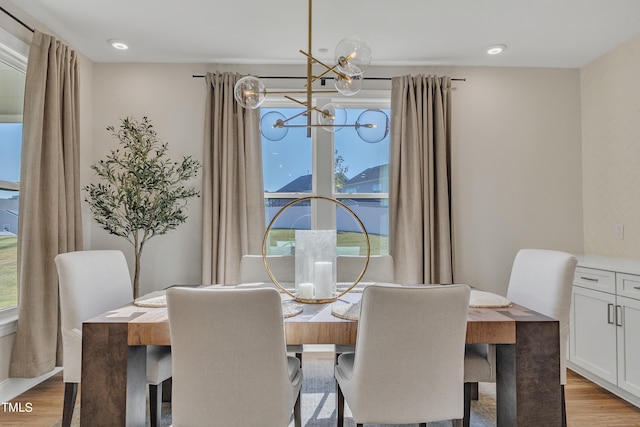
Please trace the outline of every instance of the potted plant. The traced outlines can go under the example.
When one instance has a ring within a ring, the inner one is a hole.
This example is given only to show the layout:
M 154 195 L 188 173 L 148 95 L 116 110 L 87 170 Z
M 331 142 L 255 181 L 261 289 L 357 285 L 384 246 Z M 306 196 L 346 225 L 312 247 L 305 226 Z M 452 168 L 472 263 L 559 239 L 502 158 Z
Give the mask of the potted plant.
M 89 193 L 86 199 L 95 220 L 110 234 L 123 237 L 134 246 L 135 268 L 133 283 L 134 298 L 139 297 L 140 261 L 145 244 L 150 238 L 167 233 L 186 221 L 187 217 L 185 209 L 190 198 L 199 196 L 199 192 L 193 187 L 186 186 L 186 182 L 196 176 L 201 164 L 190 156 L 184 156 L 180 162 L 168 159 L 168 145 L 159 140 L 155 130 L 146 116 L 140 121 L 128 117 L 121 120 L 121 125 L 117 130 L 112 126 L 106 127 L 118 141 L 120 148 L 111 151 L 106 158 L 91 166 L 101 182 L 88 184 L 83 189 Z

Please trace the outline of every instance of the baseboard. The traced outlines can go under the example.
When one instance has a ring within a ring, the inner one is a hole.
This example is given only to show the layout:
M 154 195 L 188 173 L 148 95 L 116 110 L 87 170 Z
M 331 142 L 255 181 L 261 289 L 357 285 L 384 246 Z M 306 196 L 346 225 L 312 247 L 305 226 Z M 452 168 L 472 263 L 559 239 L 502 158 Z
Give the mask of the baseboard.
M 62 367 L 58 367 L 53 370 L 36 378 L 10 378 L 1 382 L 0 383 L 0 402 L 8 402 L 14 399 L 18 396 L 47 379 L 61 371 L 62 371 Z

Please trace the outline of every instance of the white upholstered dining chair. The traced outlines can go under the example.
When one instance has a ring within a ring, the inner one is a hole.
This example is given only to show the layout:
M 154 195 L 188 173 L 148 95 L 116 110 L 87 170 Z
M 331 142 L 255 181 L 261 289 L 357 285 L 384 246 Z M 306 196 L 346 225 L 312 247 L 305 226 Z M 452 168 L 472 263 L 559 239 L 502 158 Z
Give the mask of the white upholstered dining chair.
M 393 257 L 389 255 L 370 256 L 367 270 L 360 282 L 389 283 L 394 283 L 394 264 Z M 241 283 L 258 283 L 263 282 L 271 284 L 271 280 L 266 270 L 262 255 L 243 255 L 241 259 L 239 278 Z M 268 255 L 267 258 L 269 266 L 275 278 L 285 287 L 288 283 L 293 293 L 295 285 L 295 256 Z M 366 261 L 366 257 L 362 256 L 340 255 L 336 259 L 337 277 L 338 282 L 352 283 L 359 276 Z M 290 345 L 286 347 L 289 353 L 294 353 L 302 361 L 303 345 Z M 341 353 L 353 351 L 354 345 L 335 345 L 336 358 Z
M 369 261 L 367 268 L 361 282 L 388 283 L 394 283 L 395 277 L 394 261 L 392 255 L 371 255 Z M 361 272 L 366 260 L 366 256 L 360 256 L 342 255 L 337 257 L 337 278 L 338 282 L 352 283 L 358 276 Z
M 240 268 L 240 283 L 255 283 L 264 282 L 270 284 L 272 283 L 271 279 L 268 274 L 265 267 L 262 255 L 243 255 L 241 259 Z M 295 282 L 295 257 L 284 255 L 269 255 L 267 258 L 269 266 L 275 278 L 285 287 L 293 286 Z
M 133 302 L 132 284 L 126 260 L 122 252 L 115 250 L 91 250 L 64 253 L 55 256 L 55 264 L 58 272 L 61 315 L 61 326 L 63 342 L 63 379 L 65 386 L 62 426 L 70 426 L 78 387 L 81 380 L 82 340 L 82 322 L 105 312 Z M 152 427 L 159 425 L 162 393 L 162 382 L 171 377 L 171 347 L 149 346 L 147 350 L 147 380 L 149 384 L 150 420 Z
M 411 287 L 391 287 L 372 285 L 365 288 L 363 292 L 355 352 L 341 354 L 334 370 L 338 388 L 338 427 L 344 426 L 344 409 L 345 401 L 350 407 L 354 420 L 359 427 L 366 423 L 383 424 L 398 424 L 419 423 L 423 427 L 428 422 L 452 419 L 456 425 L 461 424 L 463 415 L 463 364 L 467 317 L 470 289 L 465 285 L 446 285 Z
M 167 306 L 173 352 L 172 412 L 174 426 L 219 426 L 223 427 L 268 426 L 288 426 L 293 412 L 296 426 L 301 426 L 300 397 L 302 374 L 299 359 L 286 356 L 286 351 L 281 296 L 274 288 L 244 289 L 214 289 L 172 288 L 167 291 Z
M 566 351 L 569 329 L 569 315 L 571 303 L 571 291 L 577 259 L 571 254 L 559 251 L 539 249 L 522 249 L 517 253 L 513 263 L 506 299 L 559 321 L 560 335 L 560 383 L 562 387 L 562 402 L 563 422 L 566 426 L 564 386 L 566 382 Z M 465 414 L 464 425 L 468 427 L 469 423 L 471 392 L 471 384 L 481 382 L 496 382 L 496 354 L 494 345 L 475 344 L 466 346 L 465 357 Z
M 393 257 L 390 255 L 374 255 L 370 257 L 369 262 L 361 283 L 368 283 L 389 284 L 394 283 L 395 277 L 395 270 Z M 353 256 L 346 255 L 337 257 L 337 278 L 338 282 L 351 283 L 359 276 L 366 261 L 366 256 Z M 335 347 L 336 363 L 340 354 L 354 351 L 355 346 L 346 344 L 337 344 Z
M 258 283 L 263 283 L 272 284 L 272 281 L 267 272 L 262 255 L 243 255 L 241 259 L 239 276 L 241 284 Z M 295 284 L 295 257 L 287 255 L 268 255 L 267 260 L 271 272 L 281 285 L 294 292 Z M 288 345 L 286 350 L 290 353 L 294 353 L 299 360 L 302 361 L 303 345 Z

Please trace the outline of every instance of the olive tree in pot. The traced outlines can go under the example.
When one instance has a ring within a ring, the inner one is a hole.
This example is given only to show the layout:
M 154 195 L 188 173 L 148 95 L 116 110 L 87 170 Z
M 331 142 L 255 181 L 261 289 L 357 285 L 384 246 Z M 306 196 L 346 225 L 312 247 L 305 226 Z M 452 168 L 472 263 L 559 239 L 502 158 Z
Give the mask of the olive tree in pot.
M 146 116 L 140 121 L 128 117 L 121 120 L 121 126 L 117 130 L 112 126 L 106 127 L 118 141 L 120 148 L 110 151 L 106 158 L 91 166 L 101 182 L 89 184 L 83 188 L 89 195 L 85 199 L 97 223 L 110 234 L 122 237 L 133 245 L 135 254 L 135 269 L 133 281 L 134 298 L 139 297 L 140 262 L 143 249 L 147 241 L 154 236 L 167 233 L 186 221 L 187 217 L 185 210 L 188 202 L 191 198 L 199 196 L 199 192 L 193 187 L 185 186 L 187 181 L 196 176 L 200 167 L 200 162 L 187 155 L 179 162 L 168 159 L 168 145 L 159 140 L 155 130 Z

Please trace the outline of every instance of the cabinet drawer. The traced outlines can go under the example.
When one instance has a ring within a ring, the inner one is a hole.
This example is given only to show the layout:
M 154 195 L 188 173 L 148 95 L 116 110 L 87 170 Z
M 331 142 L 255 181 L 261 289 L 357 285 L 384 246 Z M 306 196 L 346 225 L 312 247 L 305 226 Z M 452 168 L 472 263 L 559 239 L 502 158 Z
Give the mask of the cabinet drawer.
M 623 296 L 630 298 L 636 299 L 640 299 L 640 276 L 636 275 L 627 274 L 621 273 L 616 273 L 616 286 L 618 295 Z
M 586 288 L 609 293 L 615 293 L 616 289 L 616 282 L 615 273 L 610 271 L 589 268 L 581 267 L 576 267 L 574 275 L 574 285 Z

